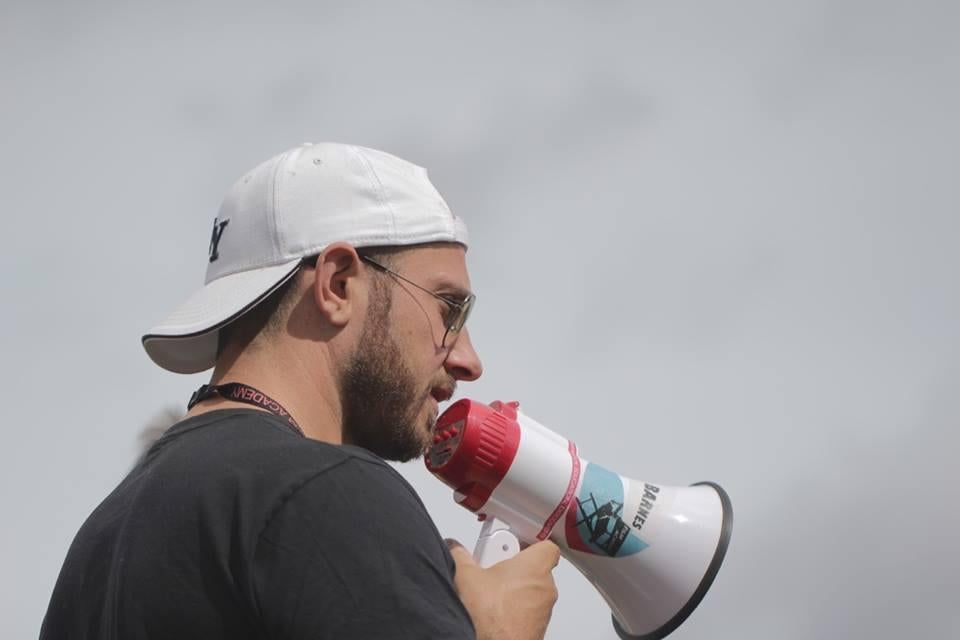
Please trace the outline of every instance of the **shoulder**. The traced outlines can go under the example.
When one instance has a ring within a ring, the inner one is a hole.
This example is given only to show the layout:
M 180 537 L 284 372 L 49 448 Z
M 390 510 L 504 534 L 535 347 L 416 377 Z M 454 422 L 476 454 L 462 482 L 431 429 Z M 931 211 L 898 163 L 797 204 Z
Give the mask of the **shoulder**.
M 293 430 L 287 422 L 267 413 L 246 409 L 216 411 L 186 419 L 170 428 L 148 451 L 141 462 L 142 466 L 188 471 L 198 476 L 247 476 L 274 484 L 280 477 L 306 475 L 339 464 L 351 455 L 339 447 L 306 438 Z
M 239 525 L 235 530 L 249 540 L 258 538 L 279 513 L 327 503 L 328 508 L 344 508 L 361 509 L 366 503 L 357 496 L 376 503 L 404 504 L 408 509 L 424 511 L 422 505 L 412 488 L 393 468 L 376 456 L 360 448 L 334 445 L 306 438 L 290 429 L 286 422 L 266 413 L 248 410 L 229 410 L 204 414 L 178 423 L 154 444 L 128 478 L 130 489 L 140 493 L 142 489 L 163 496 L 163 501 L 196 506 L 194 510 L 229 518 Z
M 395 469 L 370 453 L 343 446 L 345 458 L 338 465 L 314 476 L 286 499 L 259 536 L 253 566 L 252 595 L 268 629 L 304 629 L 303 637 L 316 637 L 332 631 L 334 637 L 390 637 L 472 638 L 473 629 L 453 583 L 455 566 L 446 545 L 412 487 Z M 310 602 L 310 607 L 290 607 L 290 602 Z
M 321 513 L 327 516 L 342 516 L 355 521 L 365 528 L 391 526 L 398 536 L 409 535 L 439 539 L 439 534 L 415 490 L 395 469 L 374 454 L 356 447 L 339 446 L 337 463 L 316 468 L 297 485 L 278 506 L 276 514 L 286 521 L 296 521 L 300 526 L 313 521 L 315 514 Z M 283 524 L 271 522 L 264 533 L 268 538 L 283 529 Z M 317 526 L 329 525 L 328 521 Z
M 262 514 L 255 535 L 283 527 L 283 522 L 297 521 L 301 527 L 319 512 L 348 513 L 369 523 L 403 519 L 403 528 L 416 527 L 419 533 L 428 532 L 436 536 L 435 528 L 415 490 L 395 469 L 378 456 L 360 447 L 330 444 L 310 439 L 292 431 L 284 420 L 263 412 L 247 410 L 229 410 L 206 414 L 181 422 L 165 434 L 147 454 L 143 463 L 163 468 L 164 475 L 180 477 L 192 494 L 204 489 L 222 497 L 225 491 L 238 497 L 227 502 L 247 505 Z M 283 515 L 280 522 L 273 521 Z

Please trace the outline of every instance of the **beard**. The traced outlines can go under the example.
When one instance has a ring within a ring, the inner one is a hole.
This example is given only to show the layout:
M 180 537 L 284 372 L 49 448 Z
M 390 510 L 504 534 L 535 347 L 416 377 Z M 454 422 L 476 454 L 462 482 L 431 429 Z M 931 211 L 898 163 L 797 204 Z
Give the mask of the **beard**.
M 384 286 L 379 292 L 375 286 L 373 300 L 367 314 L 358 347 L 342 371 L 340 378 L 340 398 L 343 409 L 343 426 L 344 442 L 364 448 L 386 460 L 405 462 L 421 456 L 430 442 L 431 433 L 430 424 L 419 425 L 417 420 L 431 389 L 419 389 L 414 376 L 406 365 L 400 348 L 389 334 L 387 317 L 390 307 L 390 293 Z

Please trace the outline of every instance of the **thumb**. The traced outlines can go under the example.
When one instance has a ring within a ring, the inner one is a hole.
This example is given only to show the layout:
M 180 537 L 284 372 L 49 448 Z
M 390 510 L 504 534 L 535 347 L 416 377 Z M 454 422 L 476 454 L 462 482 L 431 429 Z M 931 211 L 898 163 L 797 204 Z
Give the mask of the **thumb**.
M 455 562 L 458 567 L 465 566 L 475 565 L 477 564 L 472 555 L 459 541 L 448 537 L 445 541 L 452 556 Z
M 558 565 L 560 557 L 559 547 L 554 543 L 548 539 L 531 544 L 518 554 L 518 557 L 522 557 L 524 562 L 528 563 L 533 566 L 543 567 L 551 570 Z

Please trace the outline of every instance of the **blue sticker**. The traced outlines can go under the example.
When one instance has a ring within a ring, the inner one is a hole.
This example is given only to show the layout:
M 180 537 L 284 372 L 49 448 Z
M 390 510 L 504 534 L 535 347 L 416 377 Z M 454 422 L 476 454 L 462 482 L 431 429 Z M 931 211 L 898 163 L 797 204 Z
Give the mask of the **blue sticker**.
M 630 525 L 622 519 L 624 504 L 623 483 L 618 475 L 596 464 L 588 463 L 579 494 L 568 509 L 565 525 L 567 543 L 570 548 L 598 555 L 622 557 L 637 553 L 650 546 L 632 532 Z

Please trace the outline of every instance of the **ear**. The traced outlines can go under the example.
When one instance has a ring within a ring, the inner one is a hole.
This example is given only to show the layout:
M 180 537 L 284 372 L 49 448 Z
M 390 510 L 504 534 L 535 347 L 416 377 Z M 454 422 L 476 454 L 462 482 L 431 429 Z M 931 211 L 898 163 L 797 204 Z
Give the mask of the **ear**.
M 355 249 L 349 243 L 337 242 L 327 247 L 318 257 L 315 272 L 315 279 L 312 290 L 317 307 L 322 315 L 335 327 L 343 327 L 358 310 L 358 295 L 362 289 L 360 282 L 360 259 Z

